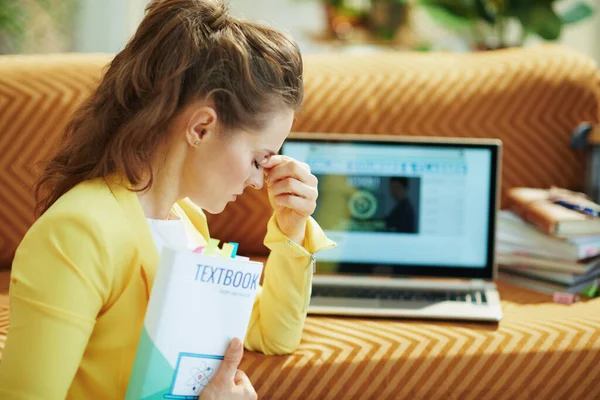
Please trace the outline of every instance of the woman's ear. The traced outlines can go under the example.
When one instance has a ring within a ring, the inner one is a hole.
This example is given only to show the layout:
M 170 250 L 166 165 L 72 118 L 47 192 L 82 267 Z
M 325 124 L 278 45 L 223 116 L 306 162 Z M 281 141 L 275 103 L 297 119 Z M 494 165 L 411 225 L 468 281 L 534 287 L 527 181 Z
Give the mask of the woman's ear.
M 186 132 L 186 139 L 189 145 L 194 146 L 201 145 L 202 141 L 205 140 L 208 135 L 216 134 L 217 120 L 217 115 L 215 109 L 209 106 L 202 106 L 192 110 L 188 122 Z

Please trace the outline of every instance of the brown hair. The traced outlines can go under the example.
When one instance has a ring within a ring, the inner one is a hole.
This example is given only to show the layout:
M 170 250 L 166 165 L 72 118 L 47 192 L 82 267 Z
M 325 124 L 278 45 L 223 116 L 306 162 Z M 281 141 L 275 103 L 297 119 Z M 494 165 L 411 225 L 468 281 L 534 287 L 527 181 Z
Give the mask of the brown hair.
M 57 154 L 49 161 L 36 185 L 37 211 L 43 213 L 61 196 L 80 182 L 117 173 L 123 173 L 133 185 L 139 185 L 145 171 L 150 173 L 150 179 L 140 191 L 152 186 L 151 155 L 163 138 L 169 123 L 178 112 L 192 101 L 211 100 L 215 106 L 221 126 L 231 128 L 260 128 L 262 118 L 274 104 L 283 104 L 297 111 L 303 101 L 302 60 L 298 46 L 284 34 L 265 26 L 231 17 L 221 0 L 152 0 L 146 8 L 146 14 L 135 34 L 123 50 L 114 57 L 95 92 L 78 110 L 68 125 Z

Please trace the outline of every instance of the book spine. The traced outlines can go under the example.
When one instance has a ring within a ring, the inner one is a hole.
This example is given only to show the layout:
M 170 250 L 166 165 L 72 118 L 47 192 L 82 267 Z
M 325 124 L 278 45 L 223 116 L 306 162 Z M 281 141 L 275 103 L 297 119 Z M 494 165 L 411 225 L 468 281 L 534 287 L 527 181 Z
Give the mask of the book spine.
M 549 221 L 542 213 L 536 212 L 536 210 L 530 210 L 526 212 L 527 221 L 528 221 L 542 230 L 546 233 L 550 235 L 556 235 L 556 226 L 553 222 Z
M 151 387 L 156 386 L 161 388 L 170 382 L 159 382 L 173 374 L 174 370 L 153 341 L 160 335 L 160 321 L 164 313 L 163 309 L 164 299 L 168 290 L 171 276 L 171 266 L 175 263 L 176 252 L 166 246 L 163 250 L 146 312 L 139 340 L 127 390 L 125 400 L 143 399 L 150 393 L 154 391 Z

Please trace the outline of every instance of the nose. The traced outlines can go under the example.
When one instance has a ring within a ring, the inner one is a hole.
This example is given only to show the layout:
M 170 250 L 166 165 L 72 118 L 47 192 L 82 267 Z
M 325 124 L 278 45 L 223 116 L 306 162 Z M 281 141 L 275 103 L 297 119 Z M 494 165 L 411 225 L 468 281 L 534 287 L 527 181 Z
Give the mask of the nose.
M 250 186 L 257 190 L 263 189 L 262 188 L 264 184 L 264 173 L 262 169 L 258 170 L 257 169 L 253 169 L 246 183 L 247 186 Z

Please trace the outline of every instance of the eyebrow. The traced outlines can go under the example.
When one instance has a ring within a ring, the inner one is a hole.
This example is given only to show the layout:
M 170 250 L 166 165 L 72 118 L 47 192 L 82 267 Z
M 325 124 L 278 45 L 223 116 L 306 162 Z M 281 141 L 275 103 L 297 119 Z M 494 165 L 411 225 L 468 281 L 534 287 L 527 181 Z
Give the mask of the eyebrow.
M 264 153 L 265 152 L 270 156 L 276 155 L 277 153 L 272 151 L 272 150 L 267 149 L 263 149 Z

